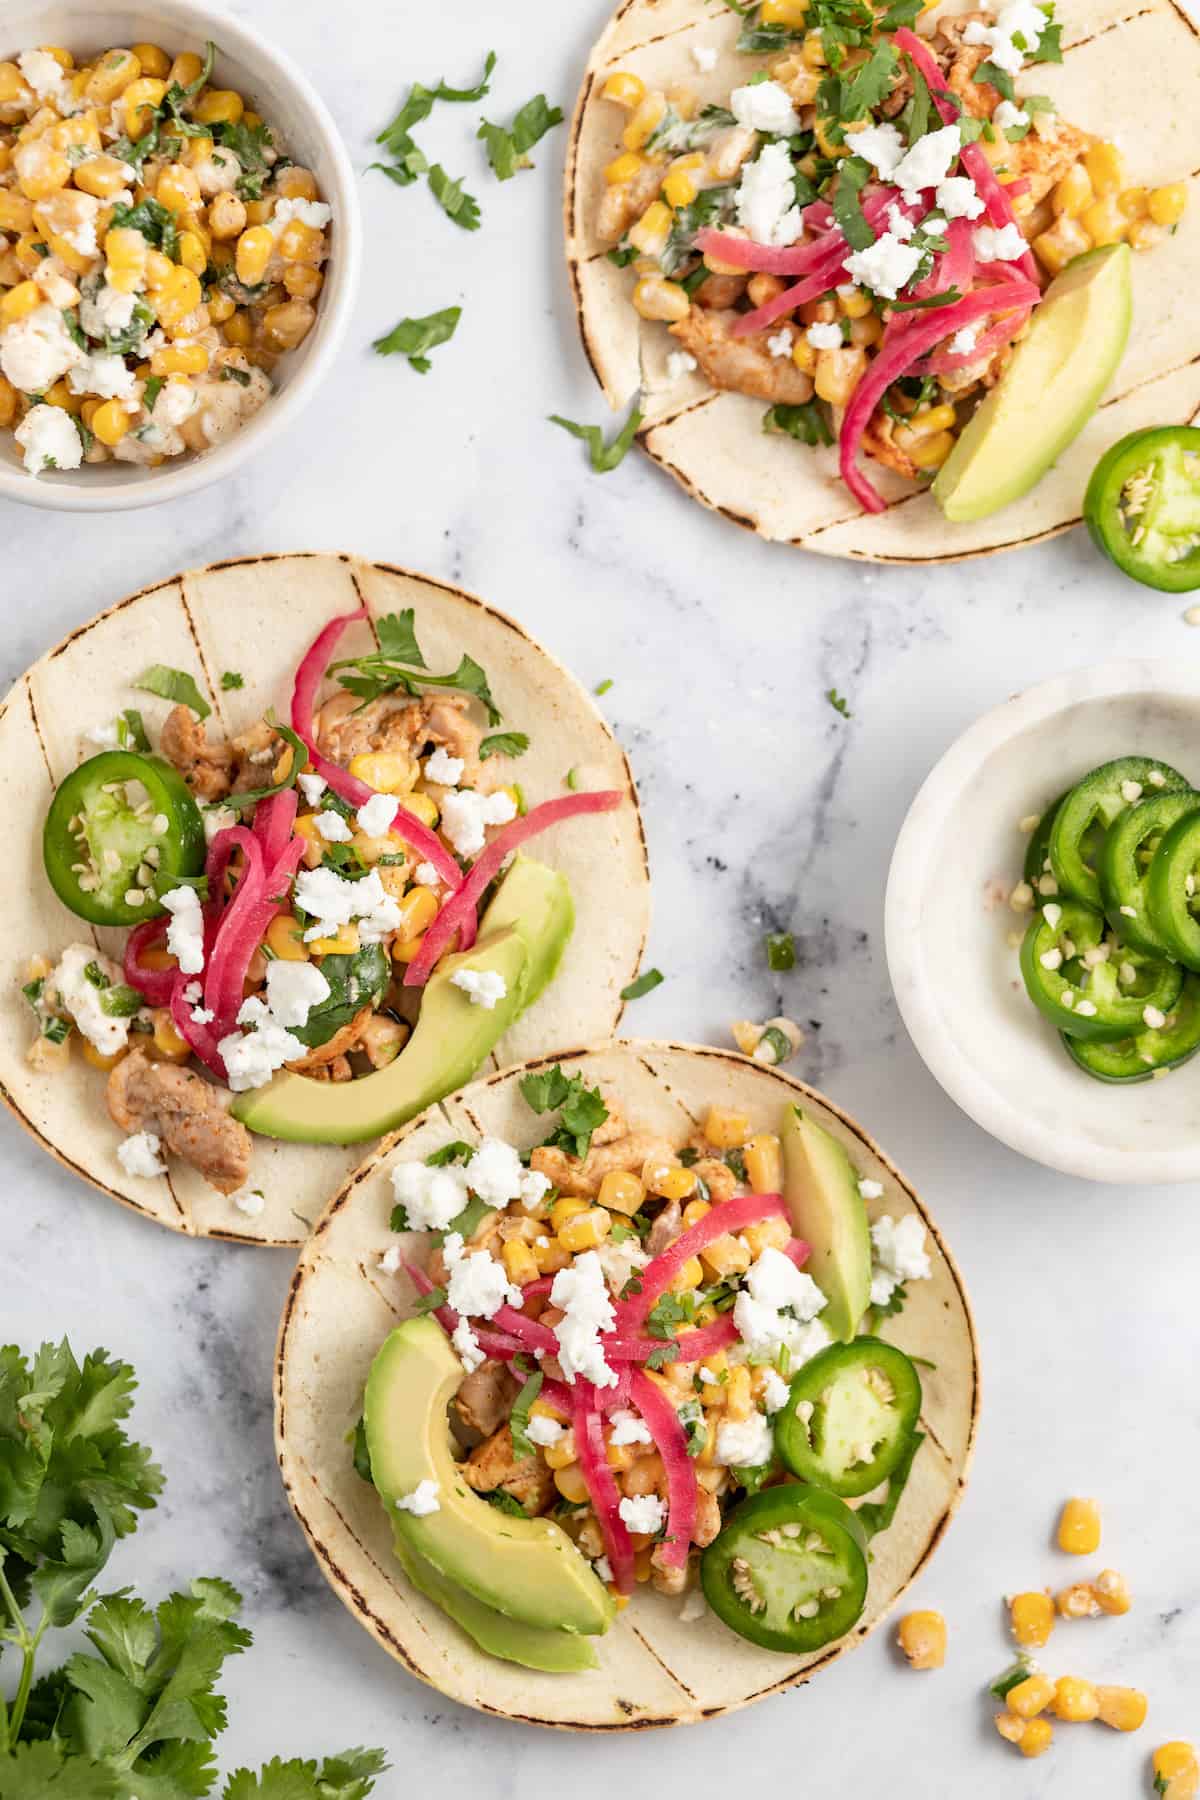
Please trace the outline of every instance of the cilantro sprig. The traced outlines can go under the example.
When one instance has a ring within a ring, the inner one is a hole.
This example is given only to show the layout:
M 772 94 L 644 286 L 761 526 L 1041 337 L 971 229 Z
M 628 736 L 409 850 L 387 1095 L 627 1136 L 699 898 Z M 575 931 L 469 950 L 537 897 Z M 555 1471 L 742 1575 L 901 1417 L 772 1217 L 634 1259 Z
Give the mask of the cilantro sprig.
M 440 676 L 430 673 L 414 633 L 414 609 L 410 608 L 380 617 L 376 623 L 379 648 L 358 658 L 332 663 L 330 673 L 336 675 L 342 686 L 365 702 L 399 690 L 416 698 L 423 690 L 442 688 L 465 692 L 477 699 L 484 708 L 490 725 L 500 724 L 502 717 L 491 692 L 485 670 L 469 655 L 464 652 L 455 671 Z
M 585 1158 L 590 1147 L 592 1135 L 609 1118 L 608 1109 L 599 1090 L 587 1088 L 581 1076 L 567 1076 L 560 1065 L 556 1064 L 547 1070 L 525 1076 L 520 1083 L 522 1096 L 534 1112 L 559 1112 L 559 1125 L 544 1142 L 548 1145 L 561 1148 L 578 1158 Z
M 618 467 L 632 445 L 643 416 L 635 405 L 619 434 L 606 443 L 601 427 L 591 425 L 584 425 L 559 415 L 549 415 L 551 421 L 588 445 L 591 468 L 598 473 L 607 473 Z
M 560 107 L 548 105 L 544 94 L 538 94 L 520 108 L 507 128 L 481 119 L 477 136 L 485 145 L 489 163 L 498 180 L 509 180 L 520 171 L 533 166 L 529 152 L 549 131 L 562 122 L 564 115 Z
M 430 315 L 402 319 L 390 332 L 374 340 L 373 348 L 380 355 L 398 354 L 407 357 L 411 368 L 422 375 L 431 368 L 428 352 L 453 338 L 463 312 L 460 306 L 452 306 Z

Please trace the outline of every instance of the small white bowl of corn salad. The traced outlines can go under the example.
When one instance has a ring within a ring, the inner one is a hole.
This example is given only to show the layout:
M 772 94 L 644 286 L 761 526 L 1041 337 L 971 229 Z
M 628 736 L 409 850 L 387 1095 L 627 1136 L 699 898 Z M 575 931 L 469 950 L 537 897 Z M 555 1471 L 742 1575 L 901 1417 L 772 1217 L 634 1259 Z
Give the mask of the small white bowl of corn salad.
M 288 60 L 240 21 L 186 0 L 160 0 L 143 7 L 104 4 L 106 0 L 6 0 L 0 15 L 0 497 L 67 511 L 109 511 L 180 497 L 228 474 L 292 422 L 331 363 L 347 323 L 357 281 L 361 233 L 353 172 L 334 123 L 313 87 Z

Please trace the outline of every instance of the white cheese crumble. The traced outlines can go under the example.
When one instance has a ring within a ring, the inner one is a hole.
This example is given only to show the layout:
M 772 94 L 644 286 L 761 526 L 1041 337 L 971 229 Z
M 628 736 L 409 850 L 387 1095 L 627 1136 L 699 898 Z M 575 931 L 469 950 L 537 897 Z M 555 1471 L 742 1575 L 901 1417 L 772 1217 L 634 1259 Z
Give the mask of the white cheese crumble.
M 77 395 L 95 395 L 108 399 L 133 400 L 135 396 L 137 378 L 133 370 L 127 368 L 123 358 L 115 353 L 96 351 L 68 371 L 67 380 L 71 392 Z
M 329 1000 L 331 989 L 328 980 L 316 965 L 307 961 L 295 961 L 278 958 L 268 964 L 266 975 L 267 1005 L 275 1020 L 283 1027 L 288 1029 L 306 1026 L 311 1010 Z
M 697 1587 L 688 1592 L 678 1615 L 680 1622 L 687 1623 L 694 1623 L 703 1618 L 708 1609 L 706 1600 L 702 1590 Z
M 695 371 L 698 365 L 696 358 L 686 351 L 671 351 L 666 358 L 666 369 L 667 379 L 672 383 L 676 382 L 686 375 Z
M 265 1197 L 261 1191 L 255 1190 L 243 1190 L 233 1196 L 233 1204 L 243 1215 L 252 1218 L 260 1217 L 265 1209 Z
M 799 133 L 801 125 L 790 95 L 779 82 L 769 79 L 735 88 L 730 96 L 730 108 L 738 124 L 751 129 L 779 136 L 789 137 Z
M 653 1441 L 649 1430 L 642 1419 L 630 1409 L 617 1409 L 610 1415 L 611 1429 L 610 1442 L 616 1446 L 638 1443 L 649 1444 Z
M 117 1158 L 124 1172 L 132 1177 L 151 1178 L 166 1174 L 166 1166 L 161 1157 L 161 1139 L 157 1134 L 147 1131 L 140 1131 L 127 1136 L 117 1147 Z
M 327 784 L 324 778 L 315 772 L 308 771 L 299 773 L 297 781 L 305 800 L 310 807 L 315 807 L 321 796 L 325 792 Z
M 551 1303 L 565 1314 L 554 1329 L 559 1347 L 559 1361 L 565 1378 L 572 1386 L 579 1375 L 599 1387 L 611 1387 L 617 1385 L 618 1375 L 605 1362 L 599 1333 L 613 1329 L 616 1316 L 608 1292 L 601 1263 L 594 1250 L 577 1257 L 575 1264 L 555 1274 L 551 1290 Z
M 80 467 L 83 459 L 82 440 L 72 418 L 64 409 L 46 404 L 40 404 L 31 408 L 14 432 L 15 440 L 22 450 L 25 470 L 35 476 L 52 469 L 73 470 Z
M 466 993 L 472 1006 L 479 1006 L 489 1011 L 494 1009 L 498 1001 L 507 996 L 507 985 L 504 977 L 497 972 L 462 968 L 451 975 L 451 984 Z
M 464 1172 L 460 1166 L 430 1167 L 420 1162 L 400 1162 L 390 1171 L 394 1200 L 404 1207 L 409 1226 L 413 1231 L 444 1230 L 467 1204 L 468 1195 Z
M 764 1378 L 763 1403 L 768 1416 L 781 1410 L 786 1403 L 790 1392 L 789 1383 L 774 1369 L 768 1368 Z
M 328 842 L 349 842 L 354 834 L 345 819 L 336 810 L 325 810 L 315 815 L 315 826 L 320 835 Z
M 535 1414 L 530 1419 L 525 1433 L 531 1442 L 542 1447 L 549 1447 L 558 1442 L 565 1435 L 565 1426 L 543 1414 Z
M 432 1479 L 423 1479 L 408 1493 L 397 1498 L 395 1504 L 397 1510 L 406 1512 L 415 1517 L 425 1517 L 441 1511 L 438 1497 L 440 1489 L 438 1482 Z
M 839 323 L 816 322 L 808 326 L 805 335 L 810 346 L 818 350 L 842 348 L 843 336 Z
M 482 1365 L 486 1358 L 467 1319 L 460 1319 L 451 1335 L 451 1342 L 466 1372 L 470 1373 Z
M 323 230 L 332 220 L 332 208 L 325 202 L 302 199 L 283 198 L 276 202 L 275 209 L 267 224 L 275 237 L 280 235 L 287 224 L 295 220 L 318 230 Z
M 691 54 L 697 69 L 703 73 L 708 73 L 715 69 L 718 58 L 718 52 L 715 47 L 704 45 L 694 45 L 691 49 Z
M 1002 261 L 1009 262 L 1018 261 L 1027 251 L 1028 245 L 1017 224 L 1010 223 L 998 229 L 988 226 L 977 227 L 973 234 L 973 244 L 977 259 L 982 262 Z
M 794 169 L 787 146 L 781 143 L 766 144 L 759 158 L 744 168 L 736 198 L 737 220 L 755 241 L 768 245 L 785 246 L 795 243 L 801 235 L 803 227 L 800 207 L 795 202 Z
M 377 1266 L 380 1272 L 386 1275 L 393 1275 L 399 1272 L 402 1262 L 402 1255 L 398 1246 L 390 1246 L 379 1258 Z
M 980 328 L 978 324 L 964 326 L 954 334 L 951 340 L 951 350 L 955 355 L 968 355 L 974 351 L 978 340 Z M 1028 895 L 1029 903 L 1032 903 L 1032 889 L 1024 882 L 1018 884 Z M 1014 888 L 1014 895 L 1018 892 Z
M 852 133 L 849 142 L 854 155 L 863 157 L 884 179 L 890 179 L 905 154 L 905 143 L 899 129 L 891 122 L 868 126 Z
M 47 983 L 47 997 L 57 996 L 63 1010 L 69 1013 L 81 1033 L 101 1054 L 110 1055 L 125 1047 L 128 1039 L 129 1019 L 108 1016 L 101 1007 L 101 989 L 88 979 L 85 970 L 92 965 L 97 966 L 110 983 L 121 982 L 121 972 L 115 962 L 99 953 L 90 945 L 76 943 L 66 948 Z
M 132 322 L 136 294 L 123 292 L 105 283 L 92 292 L 83 292 L 80 303 L 80 323 L 87 336 L 98 339 L 124 332 Z
M 1025 59 L 1035 51 L 1049 22 L 1048 14 L 1033 0 L 1013 0 L 1001 10 L 994 25 L 988 25 L 977 19 L 968 22 L 963 33 L 964 44 L 986 46 L 995 65 L 1011 76 L 1016 76 L 1022 69 Z M 1014 42 L 1019 37 L 1023 44 Z
M 64 87 L 64 71 L 58 60 L 47 51 L 40 49 L 30 49 L 20 53 L 17 60 L 21 75 L 41 101 L 56 101 Z
M 486 826 L 509 823 L 516 815 L 516 806 L 511 796 L 503 792 L 485 796 L 470 790 L 446 792 L 441 805 L 441 824 L 443 833 L 457 853 L 464 857 L 475 855 L 484 847 Z
M 232 809 L 221 805 L 202 807 L 202 814 L 206 844 L 211 845 L 215 838 L 221 831 L 231 828 L 238 823 L 238 814 Z
M 67 330 L 61 311 L 45 304 L 11 324 L 0 335 L 0 371 L 20 391 L 26 393 L 43 393 L 70 369 L 86 360 L 85 353 L 79 349 Z
M 744 1421 L 726 1420 L 719 1425 L 716 1438 L 716 1452 L 718 1461 L 733 1467 L 759 1467 L 770 1461 L 774 1447 L 774 1438 L 770 1424 L 761 1413 L 756 1412 Z
M 947 219 L 966 218 L 972 221 L 983 213 L 985 204 L 969 176 L 949 176 L 937 185 L 935 197 L 937 207 Z
M 463 1318 L 480 1317 L 490 1320 L 506 1303 L 521 1307 L 523 1295 L 509 1281 L 504 1267 L 485 1250 L 466 1252 L 461 1232 L 450 1232 L 445 1239 L 443 1255 L 448 1273 L 446 1293 L 448 1306 Z
M 918 1215 L 912 1213 L 904 1216 L 898 1223 L 886 1214 L 870 1226 L 870 1233 L 873 1249 L 873 1264 L 870 1297 L 872 1305 L 881 1306 L 889 1302 L 897 1286 L 906 1281 L 931 1278 L 930 1258 L 925 1248 L 925 1230 Z
M 306 1046 L 282 1026 L 273 1016 L 268 1006 L 254 995 L 244 1000 L 236 1016 L 238 1025 L 255 1026 L 253 1031 L 229 1033 L 218 1042 L 218 1051 L 225 1065 L 230 1087 L 235 1093 L 262 1086 L 285 1062 L 302 1059 L 307 1053 Z
M 921 261 L 922 251 L 887 231 L 866 248 L 847 257 L 845 267 L 856 281 L 884 299 L 895 299 L 903 287 L 910 281 Z
M 424 772 L 425 778 L 433 783 L 450 787 L 456 787 L 462 776 L 465 768 L 465 760 L 450 755 L 443 746 L 438 746 L 425 761 Z
M 998 129 L 1005 132 L 1018 127 L 1028 127 L 1030 120 L 1030 114 L 1006 99 L 1002 99 L 996 107 L 992 117 L 992 123 Z
M 361 944 L 377 943 L 399 927 L 400 919 L 398 902 L 384 890 L 378 870 L 373 868 L 368 875 L 356 881 L 346 880 L 331 869 L 319 867 L 311 870 L 302 869 L 297 876 L 294 893 L 295 903 L 316 921 L 303 932 L 305 942 L 333 935 L 343 926 L 357 919 Z
M 946 179 L 961 149 L 961 133 L 957 123 L 945 126 L 922 137 L 907 151 L 893 171 L 892 179 L 906 194 L 913 195 L 937 186 Z
M 429 887 L 435 887 L 440 884 L 441 878 L 436 868 L 431 863 L 421 862 L 416 867 L 414 874 L 414 880 L 419 885 Z
M 375 792 L 356 812 L 356 822 L 364 833 L 371 837 L 382 837 L 387 835 L 397 811 L 397 802 L 394 796 Z
M 620 1517 L 631 1533 L 652 1536 L 660 1530 L 666 1519 L 666 1505 L 657 1495 L 622 1497 L 618 1509 Z
M 162 895 L 162 904 L 171 915 L 167 930 L 167 949 L 177 959 L 180 970 L 185 974 L 198 974 L 204 967 L 204 931 L 201 905 L 197 891 L 185 884 Z
M 884 1191 L 883 1185 L 878 1181 L 868 1178 L 859 1179 L 858 1186 L 859 1195 L 866 1201 L 882 1198 Z
M 789 327 L 785 326 L 767 339 L 767 347 L 771 357 L 780 358 L 788 357 L 791 353 L 793 341 L 792 333 Z
M 789 1350 L 794 1368 L 801 1353 L 809 1357 L 830 1340 L 817 1316 L 825 1307 L 825 1298 L 814 1281 L 779 1250 L 766 1248 L 745 1274 L 745 1284 L 734 1305 L 734 1321 L 749 1353 L 772 1359 L 783 1346 Z

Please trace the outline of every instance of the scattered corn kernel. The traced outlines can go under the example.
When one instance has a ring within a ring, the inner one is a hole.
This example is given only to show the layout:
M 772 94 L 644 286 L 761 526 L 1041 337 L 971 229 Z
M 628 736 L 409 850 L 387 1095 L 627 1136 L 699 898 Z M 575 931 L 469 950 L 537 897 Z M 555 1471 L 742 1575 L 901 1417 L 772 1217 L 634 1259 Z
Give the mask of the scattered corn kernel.
M 1076 1583 L 1061 1591 L 1056 1598 L 1057 1611 L 1064 1617 L 1075 1619 L 1099 1616 L 1102 1610 L 1090 1584 L 1084 1583 Z
M 599 1205 L 609 1211 L 615 1211 L 630 1218 L 639 1210 L 645 1196 L 644 1186 L 635 1174 L 626 1171 L 614 1170 L 607 1173 L 602 1179 L 597 1196 Z
M 1151 190 L 1146 200 L 1150 217 L 1157 225 L 1172 226 L 1178 223 L 1182 217 L 1187 205 L 1187 188 L 1185 182 L 1174 182 Z
M 1189 1742 L 1177 1740 L 1160 1745 L 1154 1752 L 1151 1761 L 1152 1772 L 1155 1778 L 1155 1793 L 1162 1796 L 1164 1800 L 1194 1800 L 1200 1790 L 1200 1766 L 1194 1746 Z
M 1066 1722 L 1088 1722 L 1098 1717 L 1099 1703 L 1097 1691 L 1093 1684 L 1081 1678 L 1070 1676 L 1064 1676 L 1057 1679 L 1053 1703 L 1053 1710 L 1059 1719 Z
M 742 1146 L 750 1134 L 750 1120 L 748 1115 L 735 1110 L 712 1105 L 708 1111 L 702 1128 L 706 1141 L 718 1149 L 732 1149 Z
M 1054 1680 L 1041 1673 L 1034 1673 L 1009 1690 L 1005 1697 L 1005 1702 L 1009 1709 L 1024 1719 L 1030 1719 L 1044 1711 L 1055 1698 L 1056 1686 Z
M 938 1611 L 924 1610 L 911 1613 L 901 1619 L 897 1633 L 897 1641 L 913 1669 L 922 1671 L 940 1668 L 944 1665 L 947 1635 L 944 1617 Z
M 1145 1693 L 1131 1687 L 1099 1685 L 1095 1690 L 1098 1704 L 1097 1717 L 1103 1723 L 1114 1729 L 1124 1732 L 1136 1731 L 1144 1724 L 1148 1709 L 1148 1702 Z
M 1070 1498 L 1064 1505 L 1058 1522 L 1057 1537 L 1058 1548 L 1067 1553 L 1077 1555 L 1092 1555 L 1099 1548 L 1101 1537 L 1101 1522 L 1098 1504 L 1093 1498 Z
M 1092 1590 L 1101 1609 L 1111 1616 L 1123 1615 L 1131 1609 L 1132 1597 L 1125 1578 L 1115 1570 L 1103 1570 L 1092 1584 Z
M 607 185 L 621 185 L 633 179 L 645 164 L 645 159 L 635 152 L 625 152 L 608 163 L 604 172 Z
M 611 1216 L 603 1208 L 595 1207 L 567 1220 L 557 1234 L 563 1248 L 574 1254 L 593 1249 L 607 1236 L 611 1228 Z
M 629 110 L 636 108 L 645 96 L 645 83 L 635 74 L 624 71 L 616 71 L 607 78 L 603 90 L 603 97 L 620 105 Z
M 1009 1604 L 1011 1630 L 1016 1643 L 1023 1649 L 1043 1648 L 1049 1639 L 1055 1623 L 1054 1603 L 1046 1592 L 1028 1591 L 1013 1596 Z

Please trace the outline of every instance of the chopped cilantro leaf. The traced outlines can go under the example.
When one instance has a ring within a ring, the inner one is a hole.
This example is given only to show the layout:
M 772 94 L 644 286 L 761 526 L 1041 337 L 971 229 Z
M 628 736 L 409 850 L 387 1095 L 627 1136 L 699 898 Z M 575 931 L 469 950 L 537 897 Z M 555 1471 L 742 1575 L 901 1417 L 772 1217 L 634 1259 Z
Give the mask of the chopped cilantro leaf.
M 479 759 L 485 761 L 495 754 L 518 758 L 528 750 L 530 741 L 527 734 L 520 732 L 493 733 L 482 740 L 479 749 Z
M 664 978 L 661 972 L 656 967 L 645 971 L 620 991 L 620 997 L 626 1001 L 637 999 L 652 991 L 663 982 Z
M 223 691 L 233 691 L 242 689 L 244 685 L 244 676 L 238 671 L 226 670 L 221 674 L 220 684 Z
M 435 164 L 430 169 L 428 175 L 429 186 L 436 200 L 450 219 L 461 228 L 473 232 L 479 228 L 481 215 L 478 203 L 464 188 L 462 179 L 452 180 L 441 165 Z
M 534 1455 L 534 1446 L 528 1436 L 531 1406 L 539 1394 L 543 1381 L 543 1374 L 539 1369 L 528 1376 L 514 1403 L 509 1423 L 511 1431 L 514 1454 L 519 1461 Z
M 540 1113 L 558 1110 L 560 1125 L 545 1142 L 580 1158 L 587 1155 L 593 1132 L 608 1119 L 608 1110 L 598 1089 L 588 1089 L 580 1076 L 568 1077 L 557 1063 L 547 1070 L 522 1077 L 520 1084 L 522 1095 L 533 1111 Z
M 871 167 L 863 157 L 850 156 L 842 162 L 833 194 L 832 204 L 837 223 L 847 241 L 855 251 L 863 251 L 876 241 L 876 234 L 862 212 L 860 194 L 871 175 Z
M 593 425 L 583 425 L 558 415 L 549 415 L 551 421 L 587 444 L 592 470 L 602 474 L 616 469 L 624 459 L 642 421 L 642 414 L 635 405 L 621 431 L 606 444 L 601 428 Z
M 529 152 L 549 131 L 563 121 L 563 112 L 559 107 L 549 105 L 543 94 L 537 94 L 520 109 L 507 129 L 484 120 L 480 122 L 477 137 L 484 142 L 490 166 L 499 180 L 508 180 L 521 170 L 532 166 Z
M 825 696 L 830 706 L 844 718 L 849 719 L 852 715 L 845 697 L 839 694 L 835 687 L 827 691 Z
M 792 970 L 796 962 L 795 942 L 793 934 L 789 932 L 772 932 L 767 934 L 765 940 L 768 969 L 777 972 L 784 972 Z
M 187 672 L 164 665 L 152 665 L 132 684 L 134 688 L 186 706 L 203 721 L 211 714 L 211 708 L 201 694 L 194 678 Z
M 390 332 L 374 341 L 373 348 L 381 355 L 404 354 L 414 371 L 425 374 L 431 366 L 427 352 L 453 338 L 463 311 L 460 306 L 452 306 L 439 312 L 419 318 L 411 317 L 401 320 Z
M 763 431 L 785 434 L 810 447 L 833 444 L 833 435 L 820 402 L 814 399 L 804 403 L 794 404 L 779 403 L 767 409 L 763 416 L 762 427 Z

